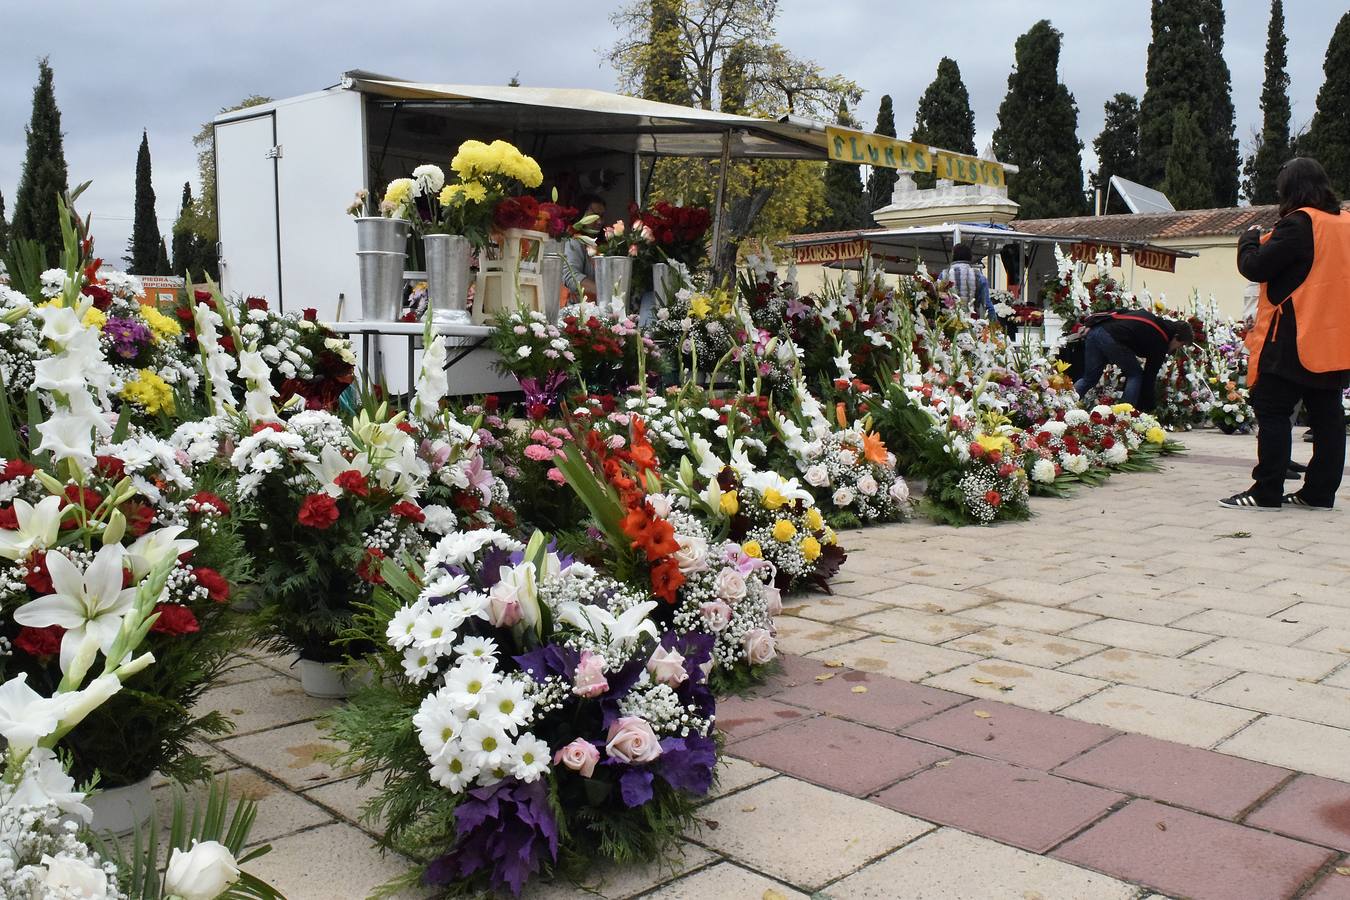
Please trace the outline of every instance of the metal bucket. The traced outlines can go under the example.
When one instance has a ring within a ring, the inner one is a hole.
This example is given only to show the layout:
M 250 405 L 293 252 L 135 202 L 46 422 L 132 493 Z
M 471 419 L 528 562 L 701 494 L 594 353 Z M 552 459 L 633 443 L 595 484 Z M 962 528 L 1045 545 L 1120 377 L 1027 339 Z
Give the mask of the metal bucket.
M 360 279 L 362 321 L 396 321 L 401 315 L 404 283 L 403 274 L 406 255 L 401 251 L 357 251 Z
M 596 284 L 597 304 L 602 310 L 611 311 L 617 316 L 627 315 L 629 295 L 631 290 L 634 259 L 626 256 L 599 256 L 594 258 L 594 279 Z
M 409 233 L 409 224 L 405 219 L 380 217 L 359 217 L 354 220 L 357 228 L 358 251 L 380 251 L 405 253 L 407 249 L 407 241 Z
M 425 254 L 429 305 L 433 321 L 439 323 L 466 323 L 470 321 L 467 307 L 471 260 L 471 245 L 466 235 L 428 234 L 423 237 Z
M 558 321 L 563 279 L 563 259 L 558 254 L 544 256 L 540 263 L 540 306 L 548 322 L 555 325 Z

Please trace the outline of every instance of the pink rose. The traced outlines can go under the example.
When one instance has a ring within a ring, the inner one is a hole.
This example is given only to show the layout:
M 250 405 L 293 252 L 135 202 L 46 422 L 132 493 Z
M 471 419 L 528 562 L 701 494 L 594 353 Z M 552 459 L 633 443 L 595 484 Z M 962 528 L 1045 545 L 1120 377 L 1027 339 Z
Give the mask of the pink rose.
M 783 609 L 781 591 L 775 585 L 764 585 L 761 589 L 761 594 L 765 601 L 768 614 L 771 616 L 777 616 L 781 614 Z
M 494 588 L 489 597 L 489 620 L 494 626 L 503 627 L 511 627 L 520 621 L 522 617 L 521 608 L 514 591 L 500 591 Z
M 774 659 L 776 655 L 774 639 L 766 629 L 756 628 L 746 632 L 743 641 L 748 661 L 753 665 L 759 665 L 767 663 Z
M 599 758 L 599 751 L 591 742 L 581 738 L 577 738 L 556 752 L 553 761 L 555 765 L 560 763 L 570 769 L 577 772 L 584 778 L 591 778 Z
M 640 717 L 632 716 L 625 716 L 618 719 L 610 726 L 606 751 L 610 757 L 626 763 L 637 764 L 649 762 L 657 758 L 662 752 L 659 742 L 650 725 Z
M 718 600 L 703 603 L 700 608 L 705 624 L 714 634 L 723 630 L 730 624 L 732 616 L 732 609 L 726 602 Z
M 577 695 L 584 698 L 594 698 L 604 693 L 609 687 L 603 671 L 604 661 L 602 657 L 589 651 L 583 651 L 579 662 L 575 670 L 573 692 Z
M 737 570 L 733 568 L 725 568 L 720 571 L 715 579 L 714 590 L 717 596 L 724 600 L 733 602 L 741 600 L 746 596 L 747 588 L 744 576 Z
M 684 666 L 684 658 L 677 650 L 657 647 L 653 652 L 646 665 L 646 669 L 654 681 L 667 685 L 673 688 L 677 687 L 686 680 L 688 676 Z

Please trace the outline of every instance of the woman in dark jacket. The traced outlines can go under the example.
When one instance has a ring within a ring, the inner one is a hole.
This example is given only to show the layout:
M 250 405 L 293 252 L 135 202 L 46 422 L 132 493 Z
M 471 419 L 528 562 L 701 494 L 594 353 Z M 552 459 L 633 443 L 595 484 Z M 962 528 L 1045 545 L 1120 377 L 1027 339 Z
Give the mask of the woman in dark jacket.
M 1258 422 L 1258 459 L 1251 488 L 1219 502 L 1228 508 L 1279 509 L 1283 504 L 1306 508 L 1332 508 L 1342 478 L 1346 440 L 1341 394 L 1350 382 L 1350 285 L 1350 215 L 1343 214 L 1323 167 L 1311 158 L 1296 158 L 1285 163 L 1277 178 L 1280 219 L 1270 234 L 1264 236 L 1256 225 L 1238 239 L 1238 272 L 1261 286 L 1256 323 L 1248 337 L 1250 400 Z M 1314 453 L 1301 491 L 1284 495 L 1283 483 L 1291 454 L 1291 414 L 1301 399 L 1314 436 Z

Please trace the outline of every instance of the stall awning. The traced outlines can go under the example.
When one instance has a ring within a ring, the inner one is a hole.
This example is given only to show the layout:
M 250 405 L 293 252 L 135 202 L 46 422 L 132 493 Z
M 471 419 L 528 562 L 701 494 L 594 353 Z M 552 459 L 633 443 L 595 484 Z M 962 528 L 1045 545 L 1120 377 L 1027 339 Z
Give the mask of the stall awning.
M 391 100 L 412 108 L 443 109 L 460 121 L 471 121 L 476 115 L 500 125 L 504 115 L 514 116 L 519 130 L 586 136 L 590 144 L 646 155 L 721 158 L 726 135 L 730 137 L 730 155 L 734 158 L 826 159 L 828 155 L 824 124 L 795 117 L 770 120 L 656 102 L 593 89 L 438 84 L 407 81 L 357 70 L 345 73 L 340 87 Z

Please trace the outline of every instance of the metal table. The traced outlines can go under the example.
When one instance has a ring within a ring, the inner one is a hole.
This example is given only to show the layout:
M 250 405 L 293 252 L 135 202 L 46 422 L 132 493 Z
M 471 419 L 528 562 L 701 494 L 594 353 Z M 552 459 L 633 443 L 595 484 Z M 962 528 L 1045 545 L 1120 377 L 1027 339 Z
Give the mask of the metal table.
M 421 348 L 425 328 L 422 322 L 340 321 L 326 324 L 333 331 L 355 339 L 359 334 L 361 349 L 360 360 L 363 374 L 368 382 L 374 372 L 377 381 L 385 383 L 385 352 L 379 347 L 381 337 L 397 338 L 402 337 L 407 339 L 407 373 L 409 390 L 415 383 L 415 351 Z M 491 331 L 491 326 L 476 324 L 442 324 L 432 323 L 432 332 L 446 337 L 447 346 L 460 350 L 449 358 L 446 367 L 447 371 L 485 344 Z

